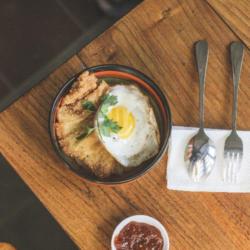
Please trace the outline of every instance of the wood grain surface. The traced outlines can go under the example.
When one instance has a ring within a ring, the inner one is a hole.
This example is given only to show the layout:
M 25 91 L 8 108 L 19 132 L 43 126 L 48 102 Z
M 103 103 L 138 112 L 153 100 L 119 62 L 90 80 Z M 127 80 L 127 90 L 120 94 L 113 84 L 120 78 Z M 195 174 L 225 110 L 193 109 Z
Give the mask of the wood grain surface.
M 207 0 L 208 2 L 227 24 L 239 37 L 248 47 L 249 48 L 250 46 L 250 1 L 248 0 Z
M 216 128 L 228 128 L 231 123 L 232 89 L 231 71 L 229 61 L 228 46 L 230 42 L 245 38 L 242 34 L 242 23 L 234 21 L 233 14 L 230 19 L 237 29 L 230 22 L 226 22 L 212 5 L 215 1 L 187 0 L 149 0 L 144 2 L 104 33 L 84 48 L 75 56 L 6 110 L 0 114 L 0 150 L 20 175 L 78 245 L 80 249 L 95 250 L 109 249 L 111 236 L 116 224 L 126 217 L 135 214 L 147 214 L 160 220 L 166 227 L 169 233 L 171 249 L 187 250 L 192 249 L 241 249 L 245 250 L 250 249 L 250 194 L 196 193 L 169 191 L 166 187 L 166 174 L 167 158 L 166 154 L 151 172 L 134 182 L 114 187 L 94 185 L 85 181 L 67 169 L 55 153 L 50 142 L 48 132 L 48 119 L 50 106 L 56 93 L 66 80 L 84 67 L 106 63 L 117 63 L 132 66 L 142 71 L 152 78 L 163 90 L 169 100 L 175 125 L 194 126 L 198 124 L 198 87 L 196 70 L 194 65 L 193 48 L 194 42 L 200 39 L 208 39 L 210 51 L 206 87 L 206 126 Z M 250 60 L 249 50 L 246 48 L 239 93 L 239 129 L 250 129 L 250 86 L 249 82 Z M 221 1 L 223 6 L 227 6 L 227 1 Z M 225 16 L 225 11 L 220 10 Z M 250 13 L 246 13 L 249 19 Z M 246 31 L 246 37 L 250 34 Z

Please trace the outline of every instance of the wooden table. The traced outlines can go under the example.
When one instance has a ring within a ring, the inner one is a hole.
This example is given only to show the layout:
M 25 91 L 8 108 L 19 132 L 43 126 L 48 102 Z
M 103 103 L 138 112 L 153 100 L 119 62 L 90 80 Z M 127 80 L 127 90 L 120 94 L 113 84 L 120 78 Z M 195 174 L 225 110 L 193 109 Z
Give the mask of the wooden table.
M 195 41 L 201 39 L 208 39 L 210 51 L 207 77 L 206 98 L 206 127 L 229 128 L 231 121 L 232 86 L 228 50 L 231 41 L 241 40 L 246 46 L 239 93 L 239 129 L 250 129 L 250 55 L 249 51 L 250 41 L 250 0 L 151 0 L 145 1 L 117 23 L 83 49 L 0 115 L 0 148 L 1 152 L 68 233 L 81 249 L 96 250 L 109 249 L 112 232 L 117 223 L 128 216 L 136 214 L 148 214 L 160 220 L 168 230 L 172 249 L 184 250 L 189 249 L 250 249 L 250 194 L 192 193 L 171 191 L 166 189 L 166 172 L 167 156 L 147 175 L 132 183 L 113 187 L 94 185 L 85 181 L 67 169 L 52 148 L 48 133 L 48 116 L 51 103 L 59 88 L 74 74 L 85 67 L 105 63 L 117 63 L 132 66 L 144 72 L 157 82 L 165 93 L 170 103 L 175 125 L 195 126 L 198 122 L 198 86 L 192 48 Z

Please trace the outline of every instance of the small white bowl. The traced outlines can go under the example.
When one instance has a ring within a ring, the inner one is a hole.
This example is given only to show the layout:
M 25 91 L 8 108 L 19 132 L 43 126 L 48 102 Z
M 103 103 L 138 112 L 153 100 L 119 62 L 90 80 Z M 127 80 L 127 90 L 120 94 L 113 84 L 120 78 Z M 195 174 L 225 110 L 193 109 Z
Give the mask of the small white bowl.
M 143 215 L 135 215 L 127 218 L 120 222 L 116 227 L 113 233 L 111 241 L 111 246 L 112 250 L 116 250 L 115 243 L 114 245 L 115 238 L 125 226 L 129 223 L 133 221 L 137 222 L 146 223 L 150 225 L 155 226 L 161 233 L 163 240 L 163 250 L 168 250 L 169 248 L 169 239 L 168 234 L 164 226 L 157 220 L 149 216 Z

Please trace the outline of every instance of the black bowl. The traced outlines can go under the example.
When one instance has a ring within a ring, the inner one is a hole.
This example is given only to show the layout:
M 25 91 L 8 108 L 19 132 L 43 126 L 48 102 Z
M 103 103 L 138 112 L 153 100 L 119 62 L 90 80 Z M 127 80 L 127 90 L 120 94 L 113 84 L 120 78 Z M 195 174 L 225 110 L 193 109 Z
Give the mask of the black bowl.
M 99 65 L 101 66 L 96 66 L 85 69 L 77 74 L 64 84 L 54 99 L 49 118 L 49 130 L 52 143 L 54 146 L 56 151 L 69 168 L 85 179 L 92 182 L 102 184 L 119 184 L 131 181 L 143 175 L 151 169 L 161 158 L 167 148 L 172 126 L 170 108 L 165 96 L 157 85 L 152 80 L 142 73 L 130 67 L 119 65 Z M 101 178 L 96 176 L 86 168 L 81 166 L 73 159 L 64 154 L 59 145 L 55 132 L 54 125 L 56 117 L 57 108 L 62 97 L 66 95 L 79 75 L 84 71 L 88 71 L 95 74 L 98 78 L 105 79 L 108 83 L 113 84 L 121 82 L 123 83 L 131 83 L 135 84 L 150 97 L 151 101 L 156 117 L 159 126 L 161 141 L 160 149 L 157 155 L 141 164 L 140 166 L 136 167 L 120 176 L 116 175 L 105 178 Z

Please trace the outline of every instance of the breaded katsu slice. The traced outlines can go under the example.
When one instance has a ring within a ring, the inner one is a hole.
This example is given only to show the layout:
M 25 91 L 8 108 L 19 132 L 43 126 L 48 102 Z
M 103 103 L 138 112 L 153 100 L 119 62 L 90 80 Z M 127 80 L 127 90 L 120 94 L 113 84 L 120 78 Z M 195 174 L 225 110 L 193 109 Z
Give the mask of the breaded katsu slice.
M 59 141 L 60 144 L 66 154 L 82 162 L 84 166 L 88 166 L 92 171 L 96 175 L 103 178 L 107 177 L 113 174 L 120 174 L 122 170 L 122 166 L 114 159 L 104 147 L 100 141 L 95 131 L 94 131 L 86 137 L 82 139 L 78 140 L 73 134 L 64 139 Z
M 97 108 L 99 106 L 101 99 L 102 96 L 106 94 L 110 87 L 109 86 L 105 81 L 101 81 L 101 82 L 96 89 L 84 98 L 83 99 L 76 102 L 75 105 L 72 106 L 72 111 L 77 114 L 81 114 L 84 111 L 83 106 L 82 104 L 87 101 L 89 101 L 94 104 L 94 106 Z
M 83 72 L 78 78 L 67 95 L 63 97 L 59 106 L 57 110 L 55 127 L 57 136 L 60 138 L 64 137 L 75 130 L 74 128 L 78 127 L 81 123 L 83 119 L 87 118 L 90 112 L 84 112 L 82 115 L 78 112 L 73 112 L 73 109 L 77 102 L 79 103 L 78 106 L 81 104 L 81 101 L 98 87 L 97 83 L 98 79 L 92 74 L 90 76 L 89 72 Z M 83 111 L 82 106 L 81 109 Z
M 79 127 L 83 127 L 84 123 L 84 122 L 89 116 L 93 114 L 93 113 L 88 110 L 83 109 L 83 103 L 86 101 L 91 101 L 96 107 L 99 105 L 101 97 L 108 91 L 109 87 L 109 86 L 106 82 L 102 81 L 98 87 L 88 95 L 84 98 L 79 100 L 75 100 L 74 104 L 68 105 L 62 105 L 58 108 L 57 113 L 57 121 L 55 125 L 56 132 L 58 137 L 60 139 L 65 137 L 71 133 L 75 132 Z M 61 105 L 63 102 L 62 100 Z
M 94 74 L 88 74 L 90 73 L 86 71 L 80 75 L 76 81 L 76 82 L 72 87 L 68 94 L 63 98 L 61 105 L 69 105 L 74 103 L 78 100 L 82 99 L 90 93 L 97 88 L 97 83 L 98 79 L 96 78 Z
M 110 154 L 101 143 L 95 130 L 87 136 L 81 136 L 86 129 L 87 128 L 94 128 L 94 124 L 95 112 L 85 109 L 83 104 L 87 101 L 92 103 L 97 111 L 97 109 L 101 101 L 101 97 L 106 94 L 109 89 L 109 85 L 103 80 L 99 85 L 97 82 L 98 80 L 95 76 L 85 72 L 81 75 L 67 95 L 63 97 L 59 105 L 56 116 L 55 129 L 59 143 L 63 151 L 69 156 L 80 162 L 87 167 L 97 176 L 105 178 L 113 174 L 121 173 L 122 167 Z

